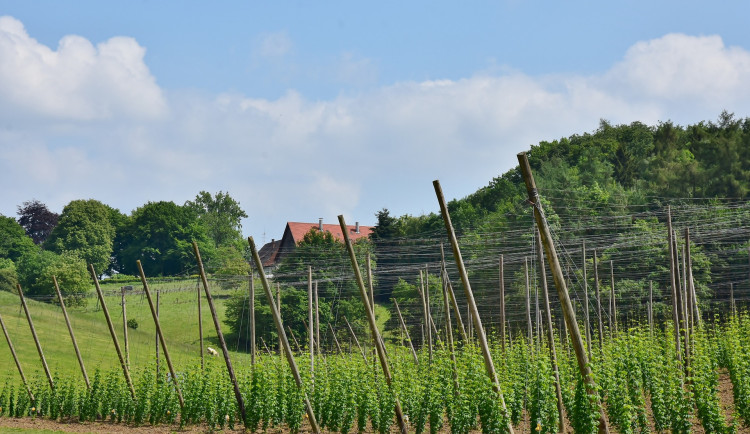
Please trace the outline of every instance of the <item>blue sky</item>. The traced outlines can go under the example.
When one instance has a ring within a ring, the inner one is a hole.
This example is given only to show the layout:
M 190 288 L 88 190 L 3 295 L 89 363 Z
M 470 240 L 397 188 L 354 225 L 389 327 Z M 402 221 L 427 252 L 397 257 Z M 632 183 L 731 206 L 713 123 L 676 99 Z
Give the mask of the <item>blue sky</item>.
M 742 117 L 750 115 L 750 35 L 745 24 L 750 11 L 745 2 L 645 1 L 615 2 L 534 2 L 514 0 L 489 2 L 352 2 L 0 1 L 0 109 L 0 207 L 0 214 L 14 216 L 17 204 L 35 197 L 59 212 L 70 199 L 95 198 L 127 213 L 148 201 L 167 200 L 183 203 L 201 190 L 226 191 L 239 200 L 250 216 L 244 223 L 245 234 L 264 240 L 279 238 L 285 221 L 334 221 L 338 213 L 367 225 L 374 223 L 374 213 L 385 206 L 396 215 L 437 211 L 431 180 L 439 178 L 448 197 L 463 197 L 516 164 L 515 154 L 538 142 L 595 130 L 602 117 L 614 123 L 674 121 L 681 124 L 715 119 L 724 108 Z

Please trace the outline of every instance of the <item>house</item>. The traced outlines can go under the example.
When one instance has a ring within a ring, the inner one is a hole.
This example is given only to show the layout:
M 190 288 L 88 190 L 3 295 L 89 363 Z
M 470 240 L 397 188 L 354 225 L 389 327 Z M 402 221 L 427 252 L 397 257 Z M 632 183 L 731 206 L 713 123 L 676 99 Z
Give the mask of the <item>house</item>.
M 339 224 L 324 224 L 322 217 L 318 223 L 288 222 L 287 223 L 281 240 L 272 239 L 272 241 L 263 245 L 258 253 L 262 262 L 264 270 L 267 274 L 271 274 L 285 256 L 294 251 L 297 245 L 307 232 L 314 228 L 320 231 L 330 232 L 336 239 L 343 242 L 344 238 Z M 346 226 L 349 232 L 349 238 L 353 241 L 369 236 L 373 229 L 373 226 L 360 226 L 358 222 L 353 225 Z

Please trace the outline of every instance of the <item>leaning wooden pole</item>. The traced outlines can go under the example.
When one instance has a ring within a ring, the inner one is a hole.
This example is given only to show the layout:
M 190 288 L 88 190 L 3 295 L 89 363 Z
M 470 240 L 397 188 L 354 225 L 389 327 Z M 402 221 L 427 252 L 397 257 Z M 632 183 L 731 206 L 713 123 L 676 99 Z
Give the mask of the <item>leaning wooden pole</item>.
M 31 402 L 35 402 L 35 398 L 28 385 L 28 383 L 21 366 L 5 324 L 2 318 L 2 315 L 0 315 L 0 326 L 1 326 L 15 363 L 18 371 L 23 383 Z
M 462 339 L 464 343 L 468 343 L 468 337 L 462 318 L 455 294 L 449 276 L 447 272 L 447 266 L 444 266 L 443 271 L 445 278 L 447 286 L 447 291 L 449 296 L 451 300 L 451 304 L 456 315 L 456 319 L 459 331 L 461 335 Z
M 246 411 L 244 403 L 230 358 L 224 337 L 209 288 L 203 264 L 197 243 L 193 241 L 193 249 L 196 259 L 201 280 L 206 298 L 214 324 L 227 368 L 228 373 L 233 386 L 235 396 L 243 423 L 246 428 L 248 423 L 246 415 Z M 257 263 L 260 264 L 260 260 L 256 258 Z
M 151 313 L 153 318 L 156 330 L 168 367 L 180 404 L 180 408 L 184 408 L 185 404 L 177 376 L 172 363 L 160 324 L 159 318 L 156 307 L 154 305 L 144 271 L 140 260 L 136 261 L 144 291 L 146 295 Z
M 514 433 L 504 398 L 495 369 L 494 364 L 485 333 L 481 321 L 462 257 L 453 225 L 452 225 L 449 213 L 439 181 L 435 180 L 433 184 L 439 204 L 444 223 L 450 240 L 455 260 L 472 316 L 473 322 L 478 336 L 484 359 L 485 368 L 492 383 L 493 389 L 497 395 L 500 402 L 502 412 L 504 417 L 507 422 L 507 431 L 512 434 Z
M 584 309 L 585 331 L 587 347 L 587 352 L 590 360 L 592 356 L 591 349 L 591 332 L 590 321 L 589 302 L 588 289 L 587 274 L 586 253 L 585 240 L 582 246 L 582 263 L 583 281 L 584 303 Z
M 125 355 L 125 360 L 127 365 L 130 366 L 129 351 L 129 343 L 127 325 L 127 319 L 126 302 L 125 291 L 124 286 L 121 290 L 121 301 L 123 328 L 123 339 Z
M 404 332 L 412 354 L 414 359 L 415 364 L 418 364 L 418 357 L 412 342 L 407 328 L 401 313 L 400 309 L 396 300 L 394 299 L 393 301 L 398 315 L 399 321 Z
M 557 401 L 558 417 L 558 433 L 565 433 L 565 412 L 562 398 L 562 394 L 559 371 L 557 360 L 553 328 L 546 273 L 544 255 L 538 228 L 536 240 L 537 254 L 539 258 L 539 265 L 542 288 L 545 313 L 545 319 L 547 331 L 547 336 L 553 373 L 555 378 L 555 385 Z M 565 333 L 563 329 L 561 333 Z
M 39 356 L 46 375 L 51 389 L 55 389 L 54 382 L 47 363 L 40 343 L 29 311 L 24 297 L 22 289 L 20 284 L 16 284 L 17 291 L 30 328 L 31 333 Z
M 600 400 L 579 329 L 575 317 L 575 313 L 568 292 L 565 281 L 548 225 L 527 157 L 526 152 L 518 153 L 519 163 L 523 178 L 526 185 L 530 203 L 533 205 L 535 219 L 539 228 L 547 259 L 551 269 L 562 307 L 564 317 L 578 363 L 580 372 L 586 385 L 587 393 L 598 401 Z M 599 433 L 609 433 L 609 427 L 602 407 L 600 412 Z
M 598 327 L 598 333 L 600 354 L 603 350 L 603 339 L 604 335 L 603 328 L 603 316 L 601 304 L 601 295 L 599 283 L 597 253 L 595 249 L 593 253 L 594 283 L 595 283 L 595 293 L 597 305 Z
M 277 332 L 281 338 L 283 348 L 297 386 L 303 396 L 309 423 L 314 433 L 319 434 L 320 430 L 311 404 L 305 391 L 299 371 L 291 350 L 288 339 L 284 330 L 280 313 L 276 304 L 268 282 L 262 268 L 262 264 L 256 246 L 252 237 L 248 237 L 248 241 L 251 251 L 252 257 L 258 270 L 262 285 L 272 312 Z
M 349 235 L 349 231 L 342 214 L 338 218 L 352 266 L 360 293 L 365 306 L 365 310 L 372 334 L 373 340 L 388 387 L 393 391 L 392 386 L 392 378 L 385 350 L 377 328 L 374 314 L 368 296 Z M 407 426 L 398 396 L 396 396 L 394 390 L 395 412 L 400 431 L 404 434 L 408 432 Z
M 81 371 L 83 377 L 87 387 L 87 389 L 90 389 L 90 382 L 85 367 L 72 327 L 62 295 L 59 286 L 56 276 L 53 276 L 53 281 L 57 296 L 72 342 Z
M 136 396 L 134 388 L 126 361 L 120 347 L 113 324 L 106 305 L 93 264 L 89 264 L 89 270 L 92 277 L 99 300 L 113 341 L 114 346 L 120 362 L 132 399 L 135 400 Z
M 504 272 L 504 258 L 501 253 L 499 260 L 499 278 L 500 300 L 500 330 L 501 346 L 504 353 L 505 351 L 506 341 L 505 318 L 505 295 Z
M 366 363 L 368 362 L 366 354 L 361 346 L 357 337 L 351 325 L 346 317 L 344 315 L 344 319 L 348 329 L 358 349 Z
M 670 258 L 670 279 L 672 294 L 672 313 L 673 321 L 676 356 L 678 360 L 682 360 L 680 336 L 680 325 L 679 310 L 677 290 L 677 267 L 676 252 L 674 248 L 674 243 L 671 216 L 671 207 L 668 207 L 668 218 L 667 222 L 668 226 L 668 238 Z

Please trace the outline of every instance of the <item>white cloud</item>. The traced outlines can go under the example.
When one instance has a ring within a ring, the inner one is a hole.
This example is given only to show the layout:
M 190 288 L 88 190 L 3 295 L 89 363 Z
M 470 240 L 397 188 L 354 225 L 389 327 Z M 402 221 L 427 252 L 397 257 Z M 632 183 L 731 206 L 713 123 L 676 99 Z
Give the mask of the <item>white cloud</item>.
M 66 37 L 54 53 L 29 38 L 18 21 L 6 18 L 0 24 L 0 56 L 15 50 L 28 56 L 13 59 L 17 71 L 10 75 L 0 63 L 0 77 L 8 76 L 27 88 L 29 101 L 2 97 L 2 111 L 24 110 L 26 127 L 10 130 L 0 125 L 0 183 L 8 185 L 0 213 L 13 214 L 16 205 L 35 196 L 58 210 L 77 193 L 82 198 L 95 197 L 126 212 L 150 200 L 173 200 L 180 204 L 201 190 L 230 192 L 251 216 L 243 227 L 249 234 L 267 233 L 267 239 L 280 237 L 284 221 L 335 221 L 337 214 L 345 214 L 348 220 L 372 223 L 375 211 L 388 206 L 393 214 L 430 212 L 437 208 L 431 181 L 439 178 L 448 197 L 466 195 L 516 164 L 516 153 L 535 143 L 595 129 L 601 117 L 615 123 L 673 121 L 683 124 L 716 117 L 724 107 L 740 116 L 750 116 L 750 53 L 742 47 L 726 47 L 718 36 L 669 35 L 633 45 L 610 70 L 595 76 L 553 75 L 536 78 L 506 67 L 502 72 L 484 72 L 463 79 L 397 83 L 326 100 L 312 100 L 292 89 L 273 101 L 240 94 L 203 95 L 179 90 L 163 96 L 143 62 L 143 49 L 129 38 L 114 38 L 96 48 L 80 37 Z M 156 114 L 168 112 L 169 116 L 148 120 L 133 119 L 132 111 L 146 98 L 129 98 L 133 87 L 163 103 Z M 113 87 L 102 93 L 100 84 L 121 79 L 134 81 L 132 86 Z M 95 119 L 87 123 L 63 123 L 61 119 Z M 58 90 L 50 83 L 55 77 L 66 86 Z M 101 121 L 102 107 L 108 108 L 110 119 Z M 83 72 L 98 79 L 73 79 Z M 0 83 L 0 92 L 9 93 L 11 86 Z M 365 71 L 369 62 L 361 59 Z
M 9 16 L 2 16 L 0 22 L 0 113 L 15 117 L 19 114 L 65 120 L 84 120 L 122 118 L 146 119 L 162 116 L 168 108 L 161 91 L 143 60 L 145 50 L 133 38 L 115 37 L 94 46 L 87 39 L 77 36 L 67 36 L 61 39 L 55 51 L 31 38 L 25 30 L 21 22 Z
M 292 49 L 292 42 L 286 31 L 281 31 L 279 32 L 263 34 L 259 39 L 257 49 L 260 55 L 267 57 L 282 57 L 289 53 Z

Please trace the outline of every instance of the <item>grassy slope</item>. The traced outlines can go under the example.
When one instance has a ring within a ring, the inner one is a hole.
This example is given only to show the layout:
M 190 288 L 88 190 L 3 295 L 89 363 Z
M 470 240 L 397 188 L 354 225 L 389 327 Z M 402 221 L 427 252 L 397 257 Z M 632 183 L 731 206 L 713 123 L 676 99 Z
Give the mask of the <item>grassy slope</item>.
M 170 354 L 177 368 L 198 362 L 199 348 L 196 291 L 163 293 L 160 297 L 160 320 Z M 90 299 L 87 308 L 69 308 L 69 314 L 88 374 L 92 376 L 97 367 L 104 369 L 120 366 L 102 310 L 96 308 L 96 302 Z M 56 305 L 28 300 L 29 309 L 51 372 L 79 373 L 79 368 L 61 310 Z M 0 312 L 7 327 L 25 374 L 29 377 L 36 371 L 43 375 L 40 361 L 24 314 L 17 295 L 0 291 Z M 146 366 L 154 360 L 155 348 L 155 328 L 145 296 L 132 294 L 126 296 L 127 318 L 135 318 L 139 325 L 138 330 L 128 329 L 131 367 L 135 368 Z M 122 313 L 119 297 L 105 297 L 121 348 L 124 348 L 122 325 Z M 207 304 L 204 296 L 202 303 L 202 319 L 205 344 L 218 348 L 218 340 Z M 0 353 L 0 375 L 10 375 L 19 378 L 6 342 L 2 341 Z M 224 299 L 220 294 L 213 294 L 219 320 L 223 321 L 225 308 Z M 233 353 L 232 357 L 239 365 L 250 359 L 243 353 Z M 222 323 L 222 332 L 227 333 L 229 328 Z M 184 285 L 195 287 L 195 280 Z M 230 349 L 237 344 L 227 341 Z
M 152 293 L 157 289 L 167 290 L 160 295 L 160 321 L 169 351 L 177 370 L 191 366 L 199 360 L 199 342 L 196 279 L 166 284 L 150 284 Z M 88 374 L 91 378 L 97 367 L 102 369 L 119 368 L 119 363 L 102 310 L 98 309 L 95 299 L 90 299 L 87 308 L 68 308 L 69 314 Z M 27 300 L 30 312 L 49 366 L 51 371 L 73 375 L 79 375 L 79 368 L 61 310 L 57 305 Z M 43 377 L 43 370 L 24 314 L 17 295 L 0 291 L 0 313 L 7 326 L 26 376 Z M 146 297 L 139 294 L 126 295 L 127 318 L 136 320 L 139 325 L 138 330 L 128 329 L 131 368 L 136 369 L 153 362 L 155 351 L 155 329 Z M 13 360 L 4 338 L 0 338 L 0 384 L 8 376 L 19 379 Z M 124 349 L 120 296 L 110 296 L 105 298 L 117 335 L 120 346 Z M 207 303 L 204 296 L 202 302 L 202 319 L 205 344 L 219 350 L 218 341 Z M 224 323 L 225 302 L 228 292 L 211 288 L 222 331 L 226 334 L 230 330 Z M 237 342 L 228 337 L 227 342 L 235 368 L 249 364 L 249 353 L 235 351 Z M 379 327 L 382 331 L 391 314 L 385 306 L 376 305 L 376 315 Z M 117 289 L 103 285 L 104 291 Z M 180 288 L 192 290 L 186 291 L 174 291 Z

